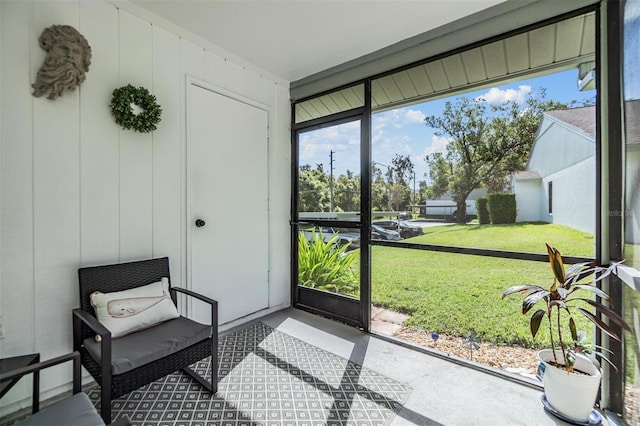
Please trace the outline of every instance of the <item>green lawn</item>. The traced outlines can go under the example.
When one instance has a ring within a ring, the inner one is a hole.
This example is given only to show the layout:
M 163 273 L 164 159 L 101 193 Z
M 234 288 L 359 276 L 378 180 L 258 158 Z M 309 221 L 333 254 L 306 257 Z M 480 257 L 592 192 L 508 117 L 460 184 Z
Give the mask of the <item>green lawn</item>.
M 431 331 L 460 336 L 474 330 L 483 340 L 498 343 L 514 343 L 529 347 L 547 346 L 545 321 L 534 343 L 528 330 L 529 318 L 520 314 L 521 298 L 517 294 L 502 301 L 501 294 L 509 286 L 520 284 L 535 284 L 549 286 L 553 277 L 548 263 L 393 248 L 376 246 L 372 251 L 372 293 L 374 304 L 410 314 L 407 324 Z M 545 253 L 545 241 L 556 247 L 564 254 L 578 256 L 593 256 L 594 245 L 593 236 L 558 225 L 538 223 L 509 225 L 450 225 L 425 228 L 425 234 L 407 241 L 437 244 Z M 591 332 L 592 325 L 580 316 L 577 320 L 579 329 Z
M 458 225 L 447 225 L 424 228 L 425 234 L 406 241 L 443 245 L 484 248 L 537 253 L 546 253 L 545 242 L 557 248 L 564 255 L 590 257 L 594 257 L 594 239 L 593 235 L 578 231 L 564 226 L 538 222 L 536 223 L 521 223 L 506 225 L 480 225 L 476 224 Z

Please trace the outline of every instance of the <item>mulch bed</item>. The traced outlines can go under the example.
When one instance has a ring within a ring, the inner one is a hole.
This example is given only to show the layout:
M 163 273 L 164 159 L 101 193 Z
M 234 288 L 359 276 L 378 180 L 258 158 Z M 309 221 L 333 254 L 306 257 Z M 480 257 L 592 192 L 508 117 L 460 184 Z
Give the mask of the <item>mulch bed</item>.
M 395 333 L 394 337 L 401 339 L 445 353 L 486 365 L 508 371 L 528 377 L 534 377 L 538 363 L 535 349 L 528 349 L 517 346 L 507 346 L 495 345 L 484 342 L 479 343 L 480 348 L 472 351 L 465 345 L 462 338 L 458 337 L 440 334 L 438 339 L 434 341 L 430 332 L 412 327 L 405 326 Z

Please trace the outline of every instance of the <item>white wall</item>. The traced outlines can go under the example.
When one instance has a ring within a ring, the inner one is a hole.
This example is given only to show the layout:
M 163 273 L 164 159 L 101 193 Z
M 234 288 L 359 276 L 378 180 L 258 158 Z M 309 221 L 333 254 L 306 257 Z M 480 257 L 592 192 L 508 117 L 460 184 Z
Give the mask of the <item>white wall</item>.
M 532 149 L 526 170 L 537 171 L 542 177 L 563 169 L 569 166 L 577 163 L 591 156 L 595 156 L 595 141 L 593 137 L 550 116 L 543 114 L 543 118 L 540 124 L 540 128 Z
M 591 234 L 595 234 L 596 208 L 595 202 L 596 186 L 595 173 L 596 169 L 595 156 L 543 178 L 542 182 L 540 220 L 570 227 Z M 548 181 L 553 181 L 553 215 L 548 214 Z
M 540 221 L 540 207 L 541 179 L 530 179 L 528 180 L 517 180 L 514 184 L 513 191 L 516 196 L 517 215 L 516 220 L 518 222 L 527 222 Z
M 625 243 L 630 244 L 640 244 L 640 147 L 636 144 L 632 145 L 627 145 L 626 158 L 626 192 L 625 225 Z M 640 250 L 636 249 L 634 253 L 635 257 L 632 262 L 627 262 L 637 267 L 640 263 Z
M 0 179 L 0 301 L 2 334 L 0 353 L 2 357 L 39 351 L 44 359 L 71 351 L 71 310 L 78 305 L 77 270 L 80 266 L 160 256 L 170 256 L 173 284 L 180 286 L 185 280 L 185 75 L 190 75 L 270 107 L 269 179 L 270 197 L 269 213 L 270 235 L 270 307 L 289 304 L 289 258 L 290 118 L 288 82 L 278 80 L 236 57 L 130 5 L 117 7 L 104 1 L 60 1 L 2 0 L 0 4 L 0 108 L 1 114 Z M 80 31 L 91 45 L 93 58 L 86 80 L 79 89 L 54 101 L 32 97 L 30 86 L 46 54 L 37 43 L 43 29 L 54 24 L 70 24 Z M 148 135 L 120 129 L 115 123 L 108 108 L 112 90 L 127 83 L 145 87 L 155 94 L 164 111 L 158 130 Z M 42 379 L 45 390 L 61 384 L 68 371 L 61 370 Z M 27 394 L 27 380 L 1 402 L 5 405 Z M 229 163 L 230 175 L 237 173 L 242 164 Z

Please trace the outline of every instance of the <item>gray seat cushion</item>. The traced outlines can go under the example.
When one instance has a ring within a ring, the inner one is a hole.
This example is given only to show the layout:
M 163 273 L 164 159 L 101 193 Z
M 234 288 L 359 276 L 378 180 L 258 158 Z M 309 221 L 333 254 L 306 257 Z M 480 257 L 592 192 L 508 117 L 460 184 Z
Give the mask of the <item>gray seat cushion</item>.
M 210 325 L 204 325 L 184 317 L 180 317 L 159 324 L 153 327 L 120 337 L 112 340 L 112 370 L 114 375 L 122 374 L 141 366 L 165 357 L 188 347 L 203 340 L 210 338 L 212 334 Z M 101 345 L 92 337 L 84 340 L 84 346 L 92 357 L 100 364 L 100 351 Z
M 85 393 L 80 392 L 66 399 L 56 403 L 41 410 L 18 424 L 20 426 L 42 426 L 63 425 L 86 426 L 104 426 L 105 424 L 88 397 Z

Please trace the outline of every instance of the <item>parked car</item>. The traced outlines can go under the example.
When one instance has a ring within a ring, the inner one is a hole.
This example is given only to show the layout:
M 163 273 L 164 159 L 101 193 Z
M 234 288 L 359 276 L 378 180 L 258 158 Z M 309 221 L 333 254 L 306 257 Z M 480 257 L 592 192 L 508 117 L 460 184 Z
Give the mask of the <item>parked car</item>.
M 373 224 L 372 225 L 371 238 L 376 239 L 386 240 L 393 241 L 397 241 L 402 238 L 398 232 L 393 230 L 389 230 L 377 225 Z
M 423 229 L 419 226 L 413 225 L 407 222 L 400 220 L 401 221 L 393 220 L 380 220 L 372 222 L 372 225 L 376 225 L 386 229 L 398 232 L 402 238 L 409 238 L 414 236 L 421 235 L 424 233 Z
M 338 234 L 338 243 L 342 245 L 349 244 L 348 250 L 353 250 L 360 247 L 360 234 L 355 230 L 351 230 L 343 228 L 320 227 L 322 228 L 316 228 L 315 232 L 321 232 L 325 241 L 327 241 L 336 234 Z M 314 230 L 313 228 L 299 231 L 304 234 L 307 241 L 311 241 Z
M 401 220 L 408 220 L 412 219 L 412 215 L 411 212 L 405 211 L 403 211 L 398 213 L 398 219 Z

